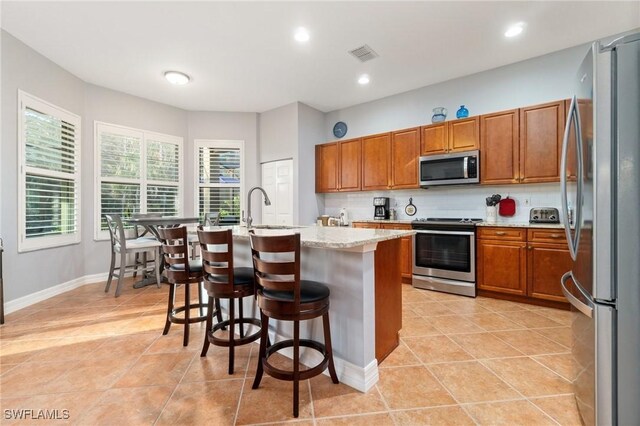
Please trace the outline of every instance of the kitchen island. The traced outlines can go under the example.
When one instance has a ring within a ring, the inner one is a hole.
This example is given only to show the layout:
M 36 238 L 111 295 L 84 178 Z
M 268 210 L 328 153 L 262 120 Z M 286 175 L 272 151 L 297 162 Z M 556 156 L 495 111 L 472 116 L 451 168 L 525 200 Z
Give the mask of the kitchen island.
M 289 229 L 254 229 L 257 235 L 278 235 L 296 232 L 301 234 L 301 278 L 322 282 L 330 287 L 330 319 L 334 359 L 339 378 L 341 382 L 363 392 L 369 390 L 378 380 L 378 365 L 399 343 L 398 333 L 401 327 L 401 310 L 400 239 L 414 232 L 376 229 L 360 229 L 344 227 L 320 227 L 312 226 Z M 234 243 L 234 266 L 252 266 L 247 227 L 233 227 Z M 323 341 L 322 324 L 320 318 L 301 322 L 301 337 Z M 291 323 L 275 321 L 269 323 L 272 342 L 292 337 Z M 301 351 L 301 363 L 312 366 L 321 360 L 320 354 L 304 347 Z M 253 300 L 247 297 L 244 302 L 245 315 L 259 316 Z M 292 353 L 280 352 L 292 358 Z

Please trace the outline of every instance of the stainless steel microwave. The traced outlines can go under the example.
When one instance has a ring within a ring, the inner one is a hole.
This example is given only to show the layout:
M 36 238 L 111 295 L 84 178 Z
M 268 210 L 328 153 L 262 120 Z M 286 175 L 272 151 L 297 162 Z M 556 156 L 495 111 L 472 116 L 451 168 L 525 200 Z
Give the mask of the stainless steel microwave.
M 479 150 L 470 151 L 439 155 L 433 155 L 420 157 L 419 168 L 419 179 L 421 187 L 426 187 L 440 185 L 471 184 L 479 183 L 480 169 Z

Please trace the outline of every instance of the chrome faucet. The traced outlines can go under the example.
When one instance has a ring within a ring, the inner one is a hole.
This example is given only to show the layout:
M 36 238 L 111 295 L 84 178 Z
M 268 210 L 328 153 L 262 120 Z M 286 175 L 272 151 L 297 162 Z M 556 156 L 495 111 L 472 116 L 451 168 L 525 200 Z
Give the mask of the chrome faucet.
M 256 186 L 251 188 L 248 192 L 247 197 L 247 213 L 244 219 L 245 223 L 246 221 L 247 228 L 251 228 L 253 220 L 251 214 L 251 196 L 254 190 L 258 190 L 262 192 L 265 198 L 264 202 L 266 206 L 272 205 L 271 204 L 270 200 L 265 190 L 262 187 Z

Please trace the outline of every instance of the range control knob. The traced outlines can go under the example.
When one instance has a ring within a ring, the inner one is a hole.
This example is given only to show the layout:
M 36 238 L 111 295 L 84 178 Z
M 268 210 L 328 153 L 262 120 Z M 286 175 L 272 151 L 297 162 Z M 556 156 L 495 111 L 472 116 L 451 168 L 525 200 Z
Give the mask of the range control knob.
M 549 218 L 551 220 L 556 220 L 556 216 L 554 215 L 550 215 Z
M 536 215 L 534 215 L 533 218 L 534 220 L 538 220 L 540 218 Z

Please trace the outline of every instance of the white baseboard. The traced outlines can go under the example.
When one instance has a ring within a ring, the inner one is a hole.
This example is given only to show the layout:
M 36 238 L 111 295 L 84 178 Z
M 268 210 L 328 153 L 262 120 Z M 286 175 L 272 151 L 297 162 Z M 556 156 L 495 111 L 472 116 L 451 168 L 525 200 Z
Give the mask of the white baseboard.
M 101 273 L 83 276 L 48 288 L 7 302 L 5 304 L 5 315 L 19 310 L 26 307 L 45 300 L 52 297 L 66 292 L 87 284 L 97 283 L 106 281 L 108 277 L 108 273 Z

